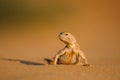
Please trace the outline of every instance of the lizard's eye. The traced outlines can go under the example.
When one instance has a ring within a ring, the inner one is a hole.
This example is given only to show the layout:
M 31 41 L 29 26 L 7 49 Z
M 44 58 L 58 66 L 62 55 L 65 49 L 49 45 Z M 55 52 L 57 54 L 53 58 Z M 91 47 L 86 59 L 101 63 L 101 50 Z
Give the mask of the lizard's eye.
M 68 34 L 64 34 L 67 36 L 68 36 Z

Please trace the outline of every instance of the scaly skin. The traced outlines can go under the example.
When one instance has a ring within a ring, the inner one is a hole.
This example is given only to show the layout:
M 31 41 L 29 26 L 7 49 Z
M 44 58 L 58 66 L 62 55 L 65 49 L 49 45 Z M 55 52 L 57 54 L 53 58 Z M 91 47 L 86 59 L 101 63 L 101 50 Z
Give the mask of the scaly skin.
M 61 32 L 58 37 L 59 37 L 60 40 L 66 44 L 66 46 L 57 53 L 53 59 L 52 59 L 50 64 L 55 64 L 53 65 L 60 64 L 73 64 L 78 65 L 89 66 L 88 62 L 84 54 L 80 49 L 79 45 L 78 44 L 76 41 L 75 37 L 70 33 L 68 32 Z M 81 62 L 81 59 L 83 59 L 83 62 Z

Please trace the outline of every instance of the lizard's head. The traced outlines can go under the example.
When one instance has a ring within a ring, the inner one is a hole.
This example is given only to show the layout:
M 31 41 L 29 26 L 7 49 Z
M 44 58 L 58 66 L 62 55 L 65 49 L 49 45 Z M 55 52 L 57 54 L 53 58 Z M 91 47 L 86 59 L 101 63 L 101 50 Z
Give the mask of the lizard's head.
M 75 38 L 71 33 L 67 32 L 61 32 L 58 37 L 60 37 L 58 38 L 66 44 L 72 44 L 76 43 L 76 39 Z

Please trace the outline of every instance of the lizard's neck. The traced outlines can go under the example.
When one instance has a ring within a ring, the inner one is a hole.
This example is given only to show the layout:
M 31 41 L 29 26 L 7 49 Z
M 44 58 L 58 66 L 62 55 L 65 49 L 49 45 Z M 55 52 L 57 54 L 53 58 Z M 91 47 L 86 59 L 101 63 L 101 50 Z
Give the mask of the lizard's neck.
M 80 46 L 76 43 L 71 43 L 73 44 L 67 44 L 66 47 L 74 49 L 74 48 L 78 48 Z

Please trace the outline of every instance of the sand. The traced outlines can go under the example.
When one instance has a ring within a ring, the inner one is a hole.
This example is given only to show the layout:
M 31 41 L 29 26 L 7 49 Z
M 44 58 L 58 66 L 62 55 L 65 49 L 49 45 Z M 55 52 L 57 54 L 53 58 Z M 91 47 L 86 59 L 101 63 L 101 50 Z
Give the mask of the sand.
M 109 50 L 108 49 L 104 50 L 105 46 L 99 49 L 95 46 L 96 44 L 91 45 L 86 43 L 85 43 L 84 39 L 83 42 L 86 44 L 80 44 L 83 46 L 81 47 L 85 53 L 86 57 L 87 56 L 89 63 L 93 66 L 87 67 L 88 66 L 72 65 L 46 65 L 47 62 L 43 60 L 45 59 L 43 58 L 51 58 L 55 55 L 57 51 L 65 46 L 57 37 L 57 34 L 55 34 L 60 31 L 56 31 L 56 33 L 55 32 L 51 32 L 51 34 L 47 33 L 43 40 L 34 37 L 34 39 L 29 39 L 29 38 L 33 37 L 31 36 L 28 38 L 28 36 L 23 38 L 19 36 L 9 40 L 7 39 L 11 39 L 6 35 L 4 36 L 7 36 L 3 38 L 4 40 L 1 46 L 0 59 L 0 80 L 120 80 L 120 61 L 119 57 L 120 55 L 117 53 L 115 53 L 111 50 L 113 49 Z M 78 37 L 77 39 L 79 40 L 80 38 Z M 102 48 L 102 52 L 100 51 Z M 100 45 L 100 43 L 97 44 Z M 49 42 L 48 40 L 49 38 Z
M 90 67 L 81 66 L 77 65 L 44 65 L 34 62 L 28 61 L 24 61 L 23 59 L 23 62 L 11 60 L 9 59 L 10 60 L 3 59 L 5 60 L 0 60 L 0 80 L 119 80 L 120 78 L 120 65 L 93 65 Z

